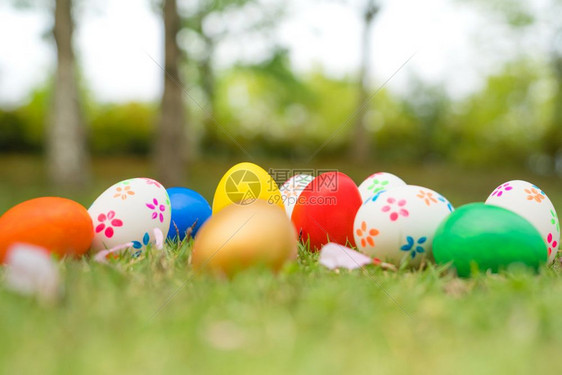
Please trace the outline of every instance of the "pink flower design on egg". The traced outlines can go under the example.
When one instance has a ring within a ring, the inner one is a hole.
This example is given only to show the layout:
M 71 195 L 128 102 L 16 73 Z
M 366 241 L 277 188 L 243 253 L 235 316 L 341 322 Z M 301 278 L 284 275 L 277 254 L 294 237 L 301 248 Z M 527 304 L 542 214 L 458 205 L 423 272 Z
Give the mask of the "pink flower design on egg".
M 496 188 L 496 189 L 492 194 L 492 196 L 501 197 L 505 191 L 506 192 L 507 192 L 513 189 L 509 182 L 508 182 Z
M 99 224 L 96 226 L 95 231 L 97 233 L 104 231 L 105 236 L 108 238 L 112 238 L 114 234 L 114 227 L 122 227 L 123 223 L 122 220 L 115 218 L 116 215 L 113 209 L 106 214 L 103 213 L 98 216 L 97 220 Z
M 152 214 L 152 218 L 153 220 L 158 219 L 162 224 L 164 220 L 163 212 L 167 211 L 166 210 L 166 206 L 164 204 L 160 204 L 156 198 L 154 198 L 151 203 L 146 203 L 146 207 L 153 211 Z
M 548 253 L 549 257 L 551 255 L 553 251 L 558 251 L 558 247 L 559 245 L 557 241 L 554 238 L 552 233 L 549 233 L 547 237 L 548 247 Z
M 387 204 L 382 207 L 382 212 L 390 212 L 390 221 L 397 221 L 400 216 L 407 217 L 409 216 L 409 211 L 404 208 L 407 203 L 405 199 L 398 200 L 392 197 L 386 199 Z
M 153 185 L 159 188 L 162 188 L 162 185 L 158 182 L 155 180 L 148 178 L 141 178 L 144 179 L 147 183 L 149 185 Z

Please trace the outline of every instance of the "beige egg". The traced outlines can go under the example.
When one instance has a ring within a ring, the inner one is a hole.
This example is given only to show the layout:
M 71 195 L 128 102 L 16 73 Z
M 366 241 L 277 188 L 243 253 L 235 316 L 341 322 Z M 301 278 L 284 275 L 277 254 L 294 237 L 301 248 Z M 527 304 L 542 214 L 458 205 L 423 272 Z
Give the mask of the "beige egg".
M 282 208 L 257 199 L 252 205 L 230 205 L 211 217 L 201 228 L 194 242 L 191 262 L 194 269 L 219 275 L 231 276 L 239 271 L 249 268 L 263 266 L 277 272 L 289 259 L 296 257 L 297 247 L 296 231 Z

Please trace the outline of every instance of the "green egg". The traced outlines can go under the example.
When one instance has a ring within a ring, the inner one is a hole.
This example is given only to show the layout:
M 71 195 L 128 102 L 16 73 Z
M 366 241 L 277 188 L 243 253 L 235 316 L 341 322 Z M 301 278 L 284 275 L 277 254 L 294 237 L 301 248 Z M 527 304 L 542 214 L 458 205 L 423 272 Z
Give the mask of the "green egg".
M 489 270 L 495 273 L 513 264 L 523 264 L 536 270 L 547 261 L 547 248 L 540 234 L 530 222 L 513 212 L 503 208 L 479 203 L 473 203 L 461 207 L 452 213 L 439 227 L 434 237 L 433 248 L 434 258 L 438 264 L 444 264 L 451 263 L 460 277 L 469 277 L 474 266 L 481 271 Z

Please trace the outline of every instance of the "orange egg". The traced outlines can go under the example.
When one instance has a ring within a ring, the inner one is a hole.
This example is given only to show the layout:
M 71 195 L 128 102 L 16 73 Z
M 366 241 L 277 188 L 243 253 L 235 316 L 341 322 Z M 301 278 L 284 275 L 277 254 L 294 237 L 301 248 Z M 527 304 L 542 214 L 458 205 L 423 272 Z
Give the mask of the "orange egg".
M 92 221 L 86 209 L 81 205 L 69 199 L 54 197 L 44 197 L 26 201 L 11 208 L 0 217 L 0 262 L 3 263 L 9 247 L 15 243 L 26 243 L 44 247 L 53 253 L 63 256 L 81 256 L 90 249 L 94 233 Z

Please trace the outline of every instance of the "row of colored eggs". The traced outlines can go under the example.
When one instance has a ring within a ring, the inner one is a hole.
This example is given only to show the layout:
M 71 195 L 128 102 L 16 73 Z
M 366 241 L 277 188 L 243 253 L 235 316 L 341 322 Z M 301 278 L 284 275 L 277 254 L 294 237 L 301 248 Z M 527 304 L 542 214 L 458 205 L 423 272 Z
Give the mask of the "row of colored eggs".
M 166 189 L 157 181 L 147 178 L 135 178 L 122 181 L 112 186 L 102 193 L 87 210 L 81 205 L 69 199 L 54 197 L 46 197 L 29 200 L 14 206 L 0 217 L 0 262 L 4 262 L 8 249 L 16 243 L 26 243 L 41 246 L 61 256 L 80 256 L 91 250 L 95 252 L 131 243 L 134 250 L 138 251 L 155 242 L 154 230 L 157 229 L 170 238 L 178 237 L 182 240 L 187 233 L 194 235 L 211 214 L 211 208 L 205 199 L 197 192 L 181 187 Z
M 344 173 L 328 172 L 318 176 L 296 175 L 284 183 L 279 190 L 271 177 L 264 170 L 250 163 L 243 163 L 235 166 L 225 174 L 215 193 L 213 208 L 215 215 L 220 209 L 234 202 L 231 192 L 234 188 L 239 197 L 247 197 L 238 203 L 239 207 L 251 206 L 251 202 L 257 198 L 276 204 L 281 202 L 299 237 L 314 252 L 330 241 L 351 246 L 372 257 L 398 265 L 405 264 L 415 268 L 424 262 L 451 263 L 461 277 L 469 275 L 474 266 L 484 270 L 498 271 L 514 263 L 522 263 L 537 269 L 541 264 L 554 262 L 560 241 L 560 227 L 554 206 L 543 191 L 531 183 L 517 180 L 502 184 L 490 194 L 486 202 L 467 205 L 456 211 L 448 200 L 440 194 L 428 188 L 408 184 L 390 173 L 377 173 L 367 178 L 359 187 Z M 251 194 L 252 186 L 242 184 L 243 178 L 230 187 L 227 182 L 234 176 L 241 176 L 245 173 L 252 175 L 251 181 L 259 181 L 263 188 Z M 231 215 L 230 225 L 235 228 L 248 224 L 236 219 L 236 215 Z M 205 252 L 220 257 L 215 251 L 223 245 L 214 242 Z M 248 239 L 260 237 L 260 231 L 258 227 Z M 200 247 L 194 246 L 194 255 Z
M 192 262 L 195 268 L 206 268 L 225 273 L 257 263 L 279 268 L 287 259 L 296 256 L 296 235 L 315 252 L 329 241 L 354 246 L 368 255 L 398 264 L 406 262 L 411 266 L 418 266 L 423 259 L 432 260 L 432 249 L 436 262 L 452 262 L 461 275 L 475 262 L 485 268 L 496 270 L 503 264 L 520 261 L 532 265 L 540 263 L 547 250 L 550 262 L 555 257 L 560 235 L 557 215 L 551 202 L 539 188 L 523 181 L 512 181 L 497 188 L 489 197 L 486 206 L 471 205 L 455 212 L 448 200 L 430 189 L 406 184 L 403 180 L 389 173 L 377 173 L 366 179 L 359 187 L 345 174 L 337 172 L 324 173 L 317 177 L 297 175 L 286 181 L 280 189 L 266 171 L 253 163 L 241 163 L 231 168 L 218 183 L 213 202 L 213 217 L 204 227 L 194 243 Z M 77 203 L 60 198 L 41 198 L 25 202 L 11 209 L 0 218 L 0 261 L 12 242 L 25 242 L 43 246 L 62 255 L 72 254 L 81 255 L 90 249 L 97 251 L 128 243 L 138 251 L 154 241 L 155 227 L 171 238 L 178 236 L 181 240 L 188 231 L 194 236 L 211 214 L 211 210 L 204 198 L 194 191 L 183 188 L 164 189 L 156 180 L 137 178 L 117 183 L 100 195 L 87 212 Z M 526 244 L 517 234 L 526 233 L 523 239 L 535 238 L 538 230 L 539 246 Z M 287 215 L 284 221 L 278 215 L 279 207 L 285 209 Z M 497 210 L 490 205 L 505 207 L 512 211 Z M 499 242 L 500 248 L 488 244 Z

